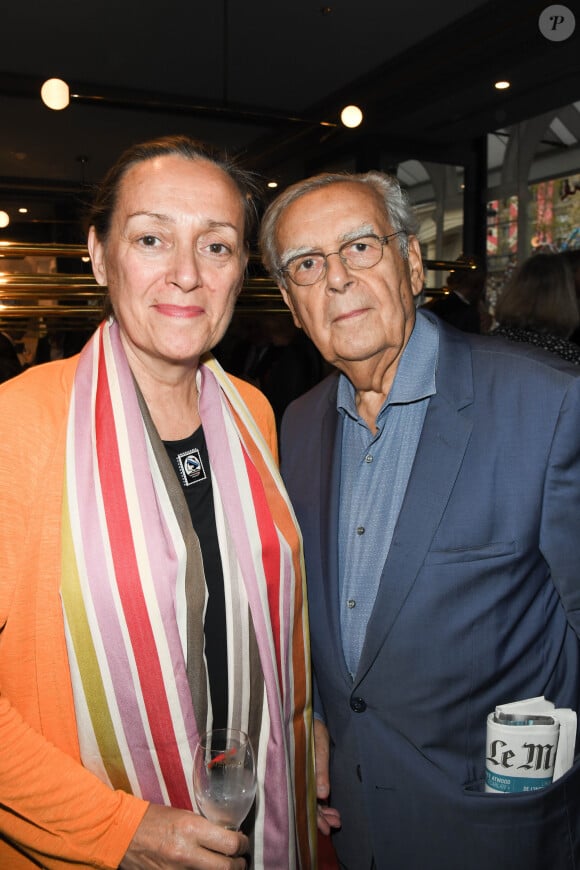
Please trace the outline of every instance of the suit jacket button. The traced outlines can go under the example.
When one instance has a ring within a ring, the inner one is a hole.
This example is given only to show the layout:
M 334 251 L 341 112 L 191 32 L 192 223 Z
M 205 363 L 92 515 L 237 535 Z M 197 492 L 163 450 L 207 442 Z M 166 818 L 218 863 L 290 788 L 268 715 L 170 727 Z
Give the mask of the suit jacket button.
M 365 700 L 359 697 L 355 697 L 351 699 L 350 704 L 351 708 L 354 712 L 361 713 L 365 711 L 367 706 Z

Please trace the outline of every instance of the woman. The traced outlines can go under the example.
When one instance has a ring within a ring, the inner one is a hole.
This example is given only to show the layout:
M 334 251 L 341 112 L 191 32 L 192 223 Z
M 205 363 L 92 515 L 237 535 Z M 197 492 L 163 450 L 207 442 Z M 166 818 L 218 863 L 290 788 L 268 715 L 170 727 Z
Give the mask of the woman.
M 314 851 L 309 653 L 299 534 L 272 455 L 276 448 L 272 410 L 257 389 L 226 376 L 208 352 L 224 335 L 242 284 L 253 205 L 245 174 L 183 136 L 133 146 L 123 155 L 104 180 L 92 211 L 88 243 L 96 280 L 108 289 L 113 313 L 77 357 L 34 368 L 0 389 L 0 732 L 0 867 L 98 867 L 243 867 L 249 850 L 253 868 L 313 867 Z M 225 723 L 249 732 L 256 750 L 259 783 L 250 840 L 242 833 L 223 830 L 192 813 L 192 755 L 199 733 Z
M 499 324 L 490 334 L 503 336 L 511 340 L 535 345 L 553 353 L 574 364 L 580 365 L 580 348 L 569 339 L 580 322 L 580 314 L 571 270 L 562 254 L 546 253 L 536 253 L 526 260 L 517 268 L 496 306 L 495 317 Z

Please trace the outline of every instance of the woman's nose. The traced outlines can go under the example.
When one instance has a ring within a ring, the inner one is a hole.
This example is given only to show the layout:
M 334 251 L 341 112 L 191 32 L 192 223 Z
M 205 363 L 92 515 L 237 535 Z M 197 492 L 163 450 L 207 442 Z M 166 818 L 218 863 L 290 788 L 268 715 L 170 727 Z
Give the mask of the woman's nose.
M 192 290 L 200 284 L 200 272 L 198 260 L 198 254 L 193 246 L 185 245 L 178 245 L 173 251 L 169 274 L 169 281 L 177 286 L 185 292 Z

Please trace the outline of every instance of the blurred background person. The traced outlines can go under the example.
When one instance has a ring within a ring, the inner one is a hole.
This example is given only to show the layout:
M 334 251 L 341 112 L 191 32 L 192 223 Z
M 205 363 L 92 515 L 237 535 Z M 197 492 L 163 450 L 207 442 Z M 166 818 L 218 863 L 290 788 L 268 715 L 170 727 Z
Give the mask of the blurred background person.
M 209 352 L 225 333 L 242 285 L 254 210 L 250 177 L 229 162 L 187 137 L 169 137 L 129 148 L 103 180 L 91 212 L 88 242 L 95 279 L 108 289 L 111 312 L 79 355 L 34 367 L 0 387 L 0 868 L 192 868 L 242 870 L 249 851 L 252 868 L 314 868 L 315 835 L 309 660 L 300 537 L 276 465 L 275 425 L 271 406 L 255 387 L 227 376 Z M 224 725 L 249 733 L 257 758 L 258 794 L 244 834 L 213 824 L 196 813 L 192 779 L 193 755 L 199 734 Z
M 576 297 L 580 308 L 580 247 L 563 251 L 562 255 L 570 267 L 574 283 L 576 295 Z M 570 336 L 570 340 L 576 344 L 580 345 L 580 324 Z
M 289 315 L 275 314 L 268 319 L 268 333 L 270 340 L 267 352 L 261 362 L 259 380 L 259 387 L 266 396 L 273 408 L 278 429 L 280 427 L 283 414 L 290 402 L 302 395 L 318 383 L 328 371 L 318 350 L 304 332 L 296 327 Z
M 446 286 L 449 292 L 426 304 L 426 309 L 432 312 L 445 321 L 464 331 L 474 333 L 486 333 L 492 323 L 484 303 L 486 276 L 485 269 L 472 257 L 462 256 L 457 260 L 458 268 L 450 271 L 446 281 Z
M 23 369 L 13 342 L 9 335 L 0 331 L 0 383 L 1 383 L 21 373 Z
M 297 329 L 288 313 L 284 312 L 266 313 L 252 317 L 244 317 L 239 335 L 227 336 L 214 351 L 215 356 L 228 371 L 257 386 L 267 397 L 274 411 L 276 422 L 279 428 L 284 411 L 289 403 L 313 387 L 328 373 L 329 369 L 318 350 L 302 330 Z
M 570 341 L 570 337 L 580 324 L 580 311 L 571 270 L 565 256 L 555 253 L 537 253 L 525 260 L 514 272 L 496 304 L 495 317 L 498 324 L 489 334 L 503 336 L 513 341 L 528 343 L 551 352 L 576 365 L 580 365 L 580 346 Z

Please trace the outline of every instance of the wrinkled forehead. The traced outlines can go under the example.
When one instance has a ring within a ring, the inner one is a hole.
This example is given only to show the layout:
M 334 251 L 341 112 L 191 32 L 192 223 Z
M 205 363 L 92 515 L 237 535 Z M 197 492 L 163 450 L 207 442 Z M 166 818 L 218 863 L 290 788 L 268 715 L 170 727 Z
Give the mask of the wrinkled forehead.
M 278 222 L 276 236 L 277 248 L 280 255 L 292 248 L 314 247 L 348 238 L 358 231 L 385 234 L 390 230 L 389 220 L 383 200 L 377 192 L 366 183 L 350 181 L 337 182 L 305 192 L 290 203 L 282 213 Z

